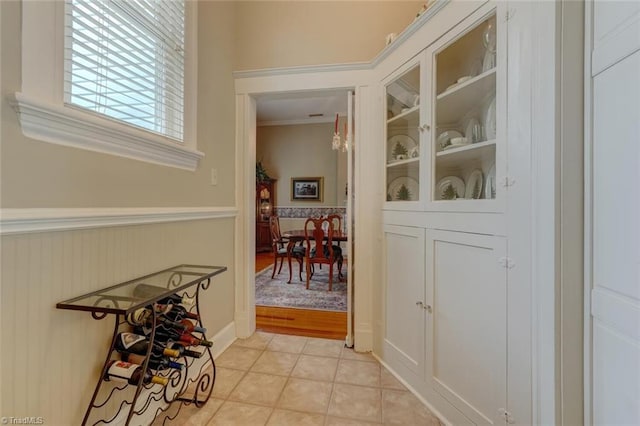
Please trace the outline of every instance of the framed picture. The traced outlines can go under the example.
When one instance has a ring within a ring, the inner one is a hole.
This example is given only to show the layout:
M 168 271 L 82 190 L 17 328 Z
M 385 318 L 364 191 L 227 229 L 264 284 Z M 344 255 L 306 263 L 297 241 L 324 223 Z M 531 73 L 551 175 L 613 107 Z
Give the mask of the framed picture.
M 323 202 L 323 177 L 297 177 L 295 178 L 291 178 L 291 201 L 316 201 Z

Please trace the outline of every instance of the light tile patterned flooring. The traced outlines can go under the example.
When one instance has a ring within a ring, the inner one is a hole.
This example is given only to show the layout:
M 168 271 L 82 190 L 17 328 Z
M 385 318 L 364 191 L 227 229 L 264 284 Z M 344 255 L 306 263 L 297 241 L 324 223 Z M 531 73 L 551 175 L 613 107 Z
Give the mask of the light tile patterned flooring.
M 170 423 L 189 426 L 212 425 L 275 425 L 279 426 L 320 425 L 440 425 L 438 419 L 412 394 L 369 354 L 360 354 L 344 347 L 343 341 L 257 332 L 249 338 L 237 340 L 216 359 L 217 375 L 212 397 L 202 409 L 184 406 L 178 418 Z

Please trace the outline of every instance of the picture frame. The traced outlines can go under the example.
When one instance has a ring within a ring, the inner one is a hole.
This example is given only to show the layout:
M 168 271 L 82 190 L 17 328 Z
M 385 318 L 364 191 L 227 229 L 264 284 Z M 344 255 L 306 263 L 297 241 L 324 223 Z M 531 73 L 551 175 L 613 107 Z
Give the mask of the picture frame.
M 323 202 L 323 177 L 295 177 L 291 179 L 291 201 L 308 201 Z

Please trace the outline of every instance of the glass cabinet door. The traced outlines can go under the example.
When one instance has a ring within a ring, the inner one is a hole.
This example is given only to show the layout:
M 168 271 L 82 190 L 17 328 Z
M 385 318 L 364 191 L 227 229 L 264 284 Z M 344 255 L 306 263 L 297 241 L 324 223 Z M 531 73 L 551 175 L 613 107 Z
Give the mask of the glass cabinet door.
M 496 149 L 498 137 L 496 102 L 496 85 L 497 65 L 499 56 L 495 13 L 475 24 L 463 34 L 434 48 L 432 58 L 434 71 L 432 100 L 435 128 L 432 137 L 432 181 L 431 200 L 435 202 L 456 201 L 463 203 L 467 200 L 494 200 L 496 196 Z
M 420 66 L 418 62 L 385 86 L 386 94 L 386 154 L 385 158 L 386 166 L 386 199 L 388 203 L 393 203 L 394 207 L 408 206 L 415 205 L 420 199 L 420 170 L 421 150 L 419 126 L 420 112 Z

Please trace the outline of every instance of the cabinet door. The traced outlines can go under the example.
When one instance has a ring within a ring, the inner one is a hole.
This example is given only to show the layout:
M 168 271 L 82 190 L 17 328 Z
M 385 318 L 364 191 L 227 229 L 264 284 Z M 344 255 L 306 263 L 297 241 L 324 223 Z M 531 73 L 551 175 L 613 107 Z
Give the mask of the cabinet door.
M 402 366 L 421 379 L 424 379 L 425 337 L 424 331 L 425 317 L 423 306 L 425 301 L 424 270 L 424 229 L 418 228 L 387 225 L 384 230 L 385 237 L 384 246 L 386 273 L 386 316 L 385 353 L 389 354 L 395 367 Z
M 476 424 L 505 424 L 506 396 L 507 305 L 506 270 L 501 264 L 505 262 L 506 238 L 447 231 L 426 230 L 427 284 L 427 347 L 427 379 L 433 388 Z
M 386 138 L 385 153 L 385 166 L 386 174 L 385 187 L 387 208 L 400 210 L 405 209 L 415 209 L 423 199 L 421 192 L 423 171 L 421 170 L 422 146 L 422 133 L 420 126 L 421 113 L 422 79 L 423 61 L 424 55 L 420 55 L 402 67 L 385 83 L 385 103 L 386 121 L 385 134 Z
M 504 175 L 504 154 L 506 128 L 505 107 L 506 60 L 505 56 L 506 33 L 502 23 L 496 17 L 496 5 L 488 4 L 461 23 L 427 50 L 427 66 L 432 70 L 430 84 L 429 99 L 433 131 L 429 132 L 430 139 L 428 143 L 432 161 L 430 187 L 428 192 L 429 210 L 490 211 L 500 211 L 503 201 L 503 188 L 496 184 L 497 178 Z

